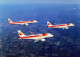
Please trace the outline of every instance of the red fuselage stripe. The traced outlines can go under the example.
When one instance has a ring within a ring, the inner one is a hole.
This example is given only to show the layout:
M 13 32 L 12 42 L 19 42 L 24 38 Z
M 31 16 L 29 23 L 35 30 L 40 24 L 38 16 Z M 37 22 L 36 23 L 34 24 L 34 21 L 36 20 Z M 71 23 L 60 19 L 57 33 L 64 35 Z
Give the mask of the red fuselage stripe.
M 24 21 L 22 22 L 13 22 L 8 24 L 13 24 L 24 23 L 34 23 L 30 21 Z
M 68 26 L 67 24 L 63 25 L 59 25 L 49 26 L 47 27 L 57 27 Z
M 44 35 L 33 35 L 35 36 L 32 36 L 20 37 L 17 38 L 31 38 L 38 37 L 42 37 Z

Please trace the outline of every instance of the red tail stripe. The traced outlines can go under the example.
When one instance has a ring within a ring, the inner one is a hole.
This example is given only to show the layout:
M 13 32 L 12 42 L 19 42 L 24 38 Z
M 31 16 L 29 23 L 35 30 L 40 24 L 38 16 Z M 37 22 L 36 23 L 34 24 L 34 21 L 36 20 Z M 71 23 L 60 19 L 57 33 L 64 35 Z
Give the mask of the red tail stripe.
M 23 35 L 24 34 L 20 32 L 19 35 Z
M 49 22 L 48 25 L 51 25 Z

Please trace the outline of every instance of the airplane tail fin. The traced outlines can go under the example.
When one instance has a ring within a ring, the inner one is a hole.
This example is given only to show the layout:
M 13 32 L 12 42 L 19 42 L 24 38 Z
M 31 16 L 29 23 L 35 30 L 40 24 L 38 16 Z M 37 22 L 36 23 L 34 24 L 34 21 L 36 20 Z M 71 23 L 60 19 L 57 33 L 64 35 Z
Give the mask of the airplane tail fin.
M 12 22 L 10 19 L 8 19 L 9 23 Z
M 48 21 L 47 20 L 47 25 L 49 26 L 53 25 Z
M 24 37 L 25 35 L 19 30 L 18 29 L 18 33 L 20 37 Z

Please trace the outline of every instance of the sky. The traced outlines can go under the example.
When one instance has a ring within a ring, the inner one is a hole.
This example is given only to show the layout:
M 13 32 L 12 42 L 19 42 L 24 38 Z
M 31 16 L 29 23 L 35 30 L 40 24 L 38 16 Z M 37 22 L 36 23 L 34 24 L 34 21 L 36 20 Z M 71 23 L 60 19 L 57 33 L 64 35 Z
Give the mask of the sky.
M 47 3 L 56 3 L 61 4 L 59 3 L 70 4 L 80 4 L 80 0 L 0 0 L 0 4 L 37 4 L 35 3 L 39 4 L 43 4 L 42 3 L 44 4 Z

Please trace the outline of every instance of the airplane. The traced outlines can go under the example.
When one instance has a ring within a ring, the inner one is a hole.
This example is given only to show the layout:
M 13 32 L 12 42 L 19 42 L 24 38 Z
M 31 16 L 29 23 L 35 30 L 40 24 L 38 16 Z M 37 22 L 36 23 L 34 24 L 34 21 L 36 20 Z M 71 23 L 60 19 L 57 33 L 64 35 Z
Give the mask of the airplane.
M 58 25 L 52 25 L 48 20 L 47 22 L 47 27 L 50 28 L 57 28 L 68 29 L 69 26 L 73 26 L 75 25 L 71 23 L 65 24 L 58 24 L 60 25 L 56 24 Z
M 33 42 L 41 41 L 45 41 L 45 39 L 43 38 L 51 37 L 55 36 L 49 33 L 39 34 L 27 35 L 23 34 L 19 29 L 18 31 L 19 36 L 18 39 L 31 39 L 36 40 Z
M 28 26 L 29 23 L 37 23 L 39 21 L 33 20 L 29 21 L 25 21 L 13 22 L 9 19 L 8 18 L 9 23 L 7 24 L 19 24 Z

